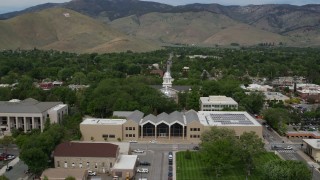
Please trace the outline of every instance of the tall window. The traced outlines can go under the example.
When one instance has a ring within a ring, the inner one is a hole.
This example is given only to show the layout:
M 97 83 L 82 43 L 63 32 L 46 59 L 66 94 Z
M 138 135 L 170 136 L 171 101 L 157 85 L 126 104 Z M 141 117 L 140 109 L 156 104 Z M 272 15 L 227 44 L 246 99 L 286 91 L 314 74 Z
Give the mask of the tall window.
M 64 162 L 64 167 L 67 168 L 68 166 L 67 161 Z

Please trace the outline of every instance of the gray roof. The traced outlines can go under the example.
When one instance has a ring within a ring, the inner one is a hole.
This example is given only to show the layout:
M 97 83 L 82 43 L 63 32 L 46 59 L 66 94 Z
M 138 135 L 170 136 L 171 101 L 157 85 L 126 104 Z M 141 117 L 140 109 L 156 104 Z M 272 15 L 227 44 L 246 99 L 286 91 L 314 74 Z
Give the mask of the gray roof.
M 184 121 L 183 114 L 181 112 L 176 111 L 172 112 L 169 116 L 169 121 L 167 121 L 171 124 L 175 121 L 179 121 L 180 123 L 185 124 Z
M 159 123 L 160 121 L 164 121 L 168 123 L 170 123 L 169 119 L 170 119 L 168 114 L 164 112 L 160 114 L 157 116 L 157 122 L 155 123 Z
M 146 118 L 145 116 L 141 122 L 141 124 L 145 123 L 146 121 L 150 121 L 154 123 L 154 125 L 157 121 L 157 117 L 152 114 L 147 115 Z
M 126 118 L 134 112 L 135 111 L 114 111 L 113 114 L 113 116 L 121 117 L 125 117 Z
M 41 113 L 46 111 L 60 104 L 64 104 L 61 102 L 40 102 L 34 99 L 30 98 L 24 100 L 23 101 L 17 102 L 0 101 L 0 113 Z
M 198 121 L 199 123 L 199 118 L 197 112 L 194 110 L 193 109 L 189 110 L 189 111 L 185 113 L 185 117 L 186 117 L 187 124 L 192 122 L 193 121 Z
M 140 111 L 136 110 L 134 111 L 132 111 L 134 112 L 130 114 L 127 118 L 127 120 L 131 120 L 134 121 L 139 124 L 143 117 L 144 113 Z

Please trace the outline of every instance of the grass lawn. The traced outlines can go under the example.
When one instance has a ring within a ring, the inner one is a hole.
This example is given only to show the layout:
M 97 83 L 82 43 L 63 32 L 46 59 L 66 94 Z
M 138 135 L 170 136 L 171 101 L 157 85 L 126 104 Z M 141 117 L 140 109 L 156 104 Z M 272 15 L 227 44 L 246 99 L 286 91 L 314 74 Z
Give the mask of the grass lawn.
M 185 159 L 184 154 L 185 156 L 185 152 L 177 152 L 176 155 L 176 172 L 177 180 L 211 180 L 216 179 L 231 180 L 246 179 L 245 169 L 243 165 L 239 164 L 232 169 L 224 171 L 222 177 L 216 178 L 214 172 L 210 173 L 206 172 L 201 160 L 199 152 L 195 151 L 191 151 L 191 159 Z M 261 179 L 261 178 L 260 174 L 262 165 L 266 162 L 271 161 L 269 160 L 280 159 L 273 153 L 264 153 L 259 156 L 255 161 L 256 166 L 254 170 L 252 171 L 252 175 L 247 179 L 252 180 L 256 180 Z

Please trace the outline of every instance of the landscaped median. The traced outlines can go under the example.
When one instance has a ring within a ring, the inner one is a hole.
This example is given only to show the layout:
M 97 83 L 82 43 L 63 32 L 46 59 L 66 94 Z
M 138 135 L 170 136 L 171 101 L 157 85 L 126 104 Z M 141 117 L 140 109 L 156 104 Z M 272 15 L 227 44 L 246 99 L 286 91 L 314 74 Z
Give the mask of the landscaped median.
M 225 171 L 217 178 L 213 171 L 207 171 L 202 161 L 200 156 L 200 152 L 196 151 L 190 151 L 191 157 L 190 159 L 185 158 L 187 151 L 176 152 L 176 174 L 177 180 L 210 180 L 217 179 L 222 180 L 220 179 L 231 180 L 246 179 L 246 175 L 245 166 L 242 164 L 235 164 L 233 168 Z M 251 177 L 247 177 L 251 180 L 256 179 L 262 179 L 262 166 L 267 162 L 273 160 L 280 159 L 273 153 L 269 153 L 265 152 L 267 153 L 263 153 L 254 159 L 255 166 L 251 173 Z

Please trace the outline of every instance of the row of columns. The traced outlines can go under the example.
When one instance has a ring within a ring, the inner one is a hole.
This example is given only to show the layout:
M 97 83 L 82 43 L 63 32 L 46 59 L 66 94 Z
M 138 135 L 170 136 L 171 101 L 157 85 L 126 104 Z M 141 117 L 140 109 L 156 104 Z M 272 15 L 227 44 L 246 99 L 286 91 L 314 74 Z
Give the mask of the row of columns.
M 11 117 L 13 116 L 7 116 L 7 125 L 10 132 L 12 127 L 13 128 L 19 129 L 23 125 L 24 132 L 26 132 L 30 129 L 38 129 L 39 126 L 36 126 L 36 124 L 35 119 L 40 120 L 40 126 L 41 132 L 43 129 L 43 121 L 42 117 L 21 117 L 17 116 Z M 32 127 L 30 127 L 30 118 L 31 120 Z M 27 125 L 29 122 L 29 127 L 28 129 Z M 39 122 L 37 122 L 37 125 L 39 125 Z M 21 122 L 22 120 L 23 122 L 23 123 Z M 28 122 L 27 121 L 28 119 Z M 13 127 L 14 126 L 16 127 Z
M 182 126 L 182 131 L 183 129 L 182 134 L 182 135 L 183 141 L 185 137 L 184 136 L 185 132 L 184 134 L 185 128 L 185 126 Z M 169 128 L 169 141 L 171 138 L 171 125 L 167 125 L 169 126 L 168 130 Z M 141 125 L 141 136 L 140 136 L 142 140 L 143 138 L 143 125 Z M 155 139 L 157 139 L 157 125 L 155 125 Z

